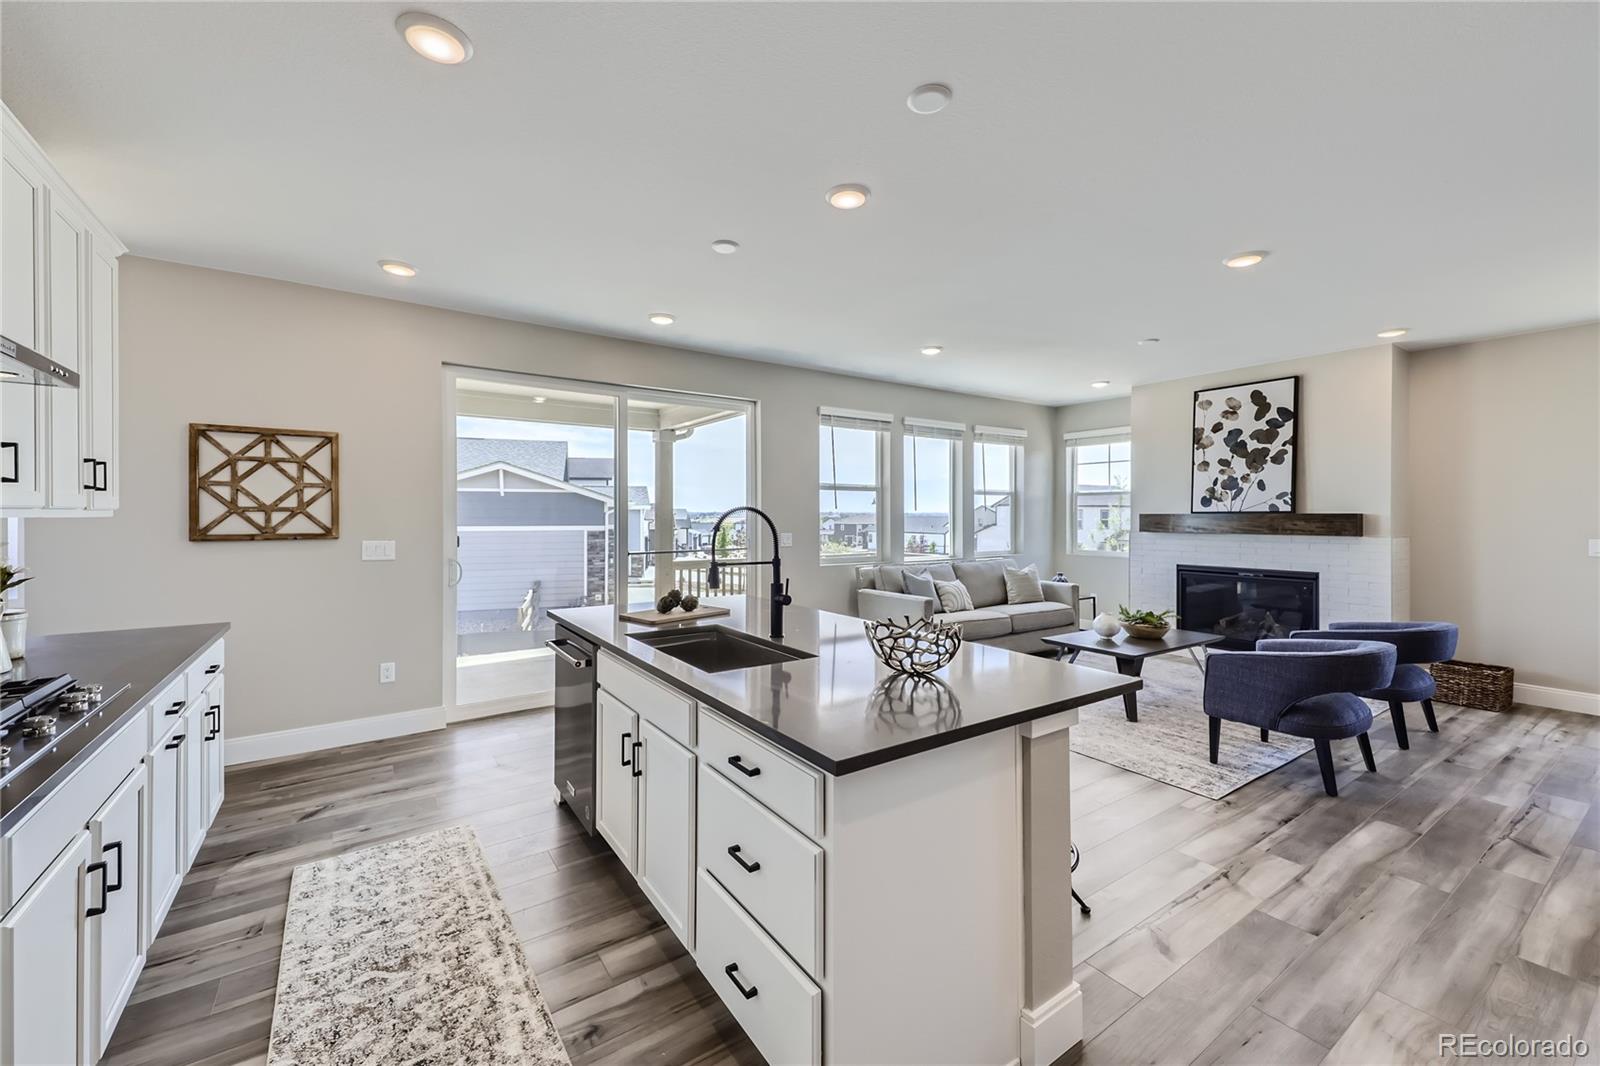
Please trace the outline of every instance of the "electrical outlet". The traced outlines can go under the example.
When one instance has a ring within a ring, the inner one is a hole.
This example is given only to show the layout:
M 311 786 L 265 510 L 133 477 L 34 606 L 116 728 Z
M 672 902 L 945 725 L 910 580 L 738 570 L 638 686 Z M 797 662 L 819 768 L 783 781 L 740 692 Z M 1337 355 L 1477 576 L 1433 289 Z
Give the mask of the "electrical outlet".
M 395 663 L 391 662 L 380 663 L 379 674 L 379 681 L 384 684 L 393 683 L 396 679 L 396 668 Z
M 396 542 L 392 540 L 364 540 L 361 545 L 363 561 L 393 561 L 396 557 Z
M 1591 557 L 1600 557 L 1600 539 L 1589 539 L 1588 544 L 1588 555 Z
M 781 532 L 779 535 L 779 543 L 781 547 L 793 547 L 793 536 L 792 532 Z

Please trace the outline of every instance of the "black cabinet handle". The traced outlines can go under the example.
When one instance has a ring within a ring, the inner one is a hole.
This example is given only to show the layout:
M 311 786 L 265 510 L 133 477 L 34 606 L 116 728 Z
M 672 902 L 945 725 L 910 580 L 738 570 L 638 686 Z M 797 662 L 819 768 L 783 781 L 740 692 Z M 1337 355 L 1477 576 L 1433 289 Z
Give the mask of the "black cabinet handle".
M 761 868 L 761 862 L 747 862 L 741 855 L 742 845 L 732 845 L 727 848 L 727 853 L 740 867 L 748 873 L 758 872 Z
M 176 701 L 168 709 L 164 711 L 164 716 L 174 716 L 180 713 L 185 708 L 185 701 Z
M 99 488 L 98 479 L 98 466 L 96 460 L 86 458 L 81 461 L 89 465 L 88 478 L 88 483 L 81 486 L 86 490 L 95 490 Z
M 107 883 L 106 888 L 107 893 L 119 891 L 123 888 L 123 865 L 124 861 L 121 841 L 108 842 L 102 846 L 102 855 L 107 856 L 114 850 L 117 857 L 117 876 L 114 883 Z
M 7 449 L 11 450 L 12 456 L 12 473 L 8 475 L 0 475 L 0 484 L 13 484 L 20 483 L 20 449 L 18 442 L 5 441 L 0 443 L 0 455 Z
M 639 756 L 640 750 L 642 746 L 642 742 L 636 740 L 632 742 L 632 776 L 637 777 L 642 777 L 642 772 Z
M 212 664 L 205 669 L 204 673 L 207 675 L 212 675 L 218 672 L 221 668 L 221 664 Z
M 87 908 L 85 912 L 85 917 L 92 917 L 104 914 L 107 908 L 107 865 L 103 860 L 89 863 L 85 872 L 90 875 L 96 872 L 100 873 L 100 901 L 98 905 Z
M 730 963 L 723 969 L 736 988 L 746 1000 L 755 998 L 758 993 L 758 989 L 754 987 L 746 988 L 740 981 L 737 975 L 738 966 L 734 963 Z
M 95 460 L 96 472 L 95 478 L 96 480 L 95 489 L 99 491 L 108 491 L 109 473 L 109 463 L 106 461 Z
M 164 746 L 166 750 L 173 750 L 179 748 L 186 738 L 186 734 L 179 734 Z
M 630 748 L 629 741 L 632 736 L 632 732 L 623 732 L 620 738 L 621 745 L 620 756 L 620 763 L 623 767 L 632 765 L 629 755 Z
M 206 712 L 205 717 L 208 724 L 208 730 L 203 739 L 208 742 L 215 739 L 220 733 L 220 706 L 212 706 Z
M 761 772 L 760 767 L 748 767 L 743 764 L 741 755 L 729 756 L 727 762 L 731 766 L 747 777 L 752 777 L 759 776 Z

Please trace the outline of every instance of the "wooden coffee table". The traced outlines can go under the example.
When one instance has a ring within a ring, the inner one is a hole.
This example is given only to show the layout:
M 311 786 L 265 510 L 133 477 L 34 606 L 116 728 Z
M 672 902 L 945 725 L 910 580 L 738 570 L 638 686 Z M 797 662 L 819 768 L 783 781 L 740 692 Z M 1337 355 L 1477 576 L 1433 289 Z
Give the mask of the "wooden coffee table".
M 1091 631 L 1069 632 L 1042 637 L 1043 641 L 1056 649 L 1056 656 L 1074 663 L 1081 652 L 1090 651 L 1110 656 L 1115 660 L 1118 672 L 1123 676 L 1140 677 L 1145 658 L 1186 650 L 1203 675 L 1205 668 L 1195 649 L 1221 643 L 1225 638 L 1219 634 L 1171 629 L 1161 640 L 1146 640 L 1131 638 L 1125 631 L 1111 638 L 1102 638 Z M 1123 694 L 1125 713 L 1128 721 L 1137 722 L 1136 692 L 1131 691 Z

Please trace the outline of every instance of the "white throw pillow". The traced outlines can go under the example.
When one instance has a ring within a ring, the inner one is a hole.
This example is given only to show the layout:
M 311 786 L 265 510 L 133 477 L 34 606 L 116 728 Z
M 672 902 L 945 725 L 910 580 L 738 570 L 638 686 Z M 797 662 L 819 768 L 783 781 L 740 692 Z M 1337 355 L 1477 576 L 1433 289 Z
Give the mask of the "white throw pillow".
M 942 613 L 949 613 L 974 610 L 974 606 L 971 596 L 965 585 L 960 580 L 948 581 L 934 581 Z
M 1004 574 L 1008 604 L 1022 604 L 1042 602 L 1044 598 L 1040 579 L 1036 565 L 1031 564 L 1023 569 L 1006 568 Z

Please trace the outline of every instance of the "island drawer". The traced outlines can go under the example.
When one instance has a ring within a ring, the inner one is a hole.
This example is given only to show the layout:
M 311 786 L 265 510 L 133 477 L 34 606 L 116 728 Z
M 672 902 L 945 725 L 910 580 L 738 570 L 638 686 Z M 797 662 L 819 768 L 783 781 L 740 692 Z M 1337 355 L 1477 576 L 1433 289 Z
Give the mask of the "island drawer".
M 224 641 L 218 640 L 203 651 L 187 671 L 188 683 L 188 692 L 191 697 L 197 696 L 211 685 L 214 679 L 222 673 L 224 662 Z
M 151 700 L 149 714 L 150 720 L 147 743 L 152 751 L 157 742 L 169 732 L 171 726 L 179 721 L 189 699 L 188 674 L 181 674 L 164 688 Z
M 641 717 L 651 722 L 668 735 L 688 747 L 694 747 L 693 735 L 695 704 L 690 697 L 660 682 L 654 680 L 609 652 L 601 651 L 598 657 L 598 684 Z
M 696 962 L 743 1029 L 768 1062 L 779 1064 L 820 1063 L 822 992 L 756 924 L 710 874 L 703 870 L 698 874 Z
M 758 800 L 802 832 L 814 838 L 822 836 L 824 784 L 821 774 L 713 711 L 702 709 L 700 713 L 700 734 L 698 750 L 704 764 L 715 768 L 727 779 Z
M 701 863 L 766 931 L 812 976 L 820 976 L 822 945 L 823 850 L 737 788 L 723 776 L 702 765 L 700 776 L 698 838 Z

